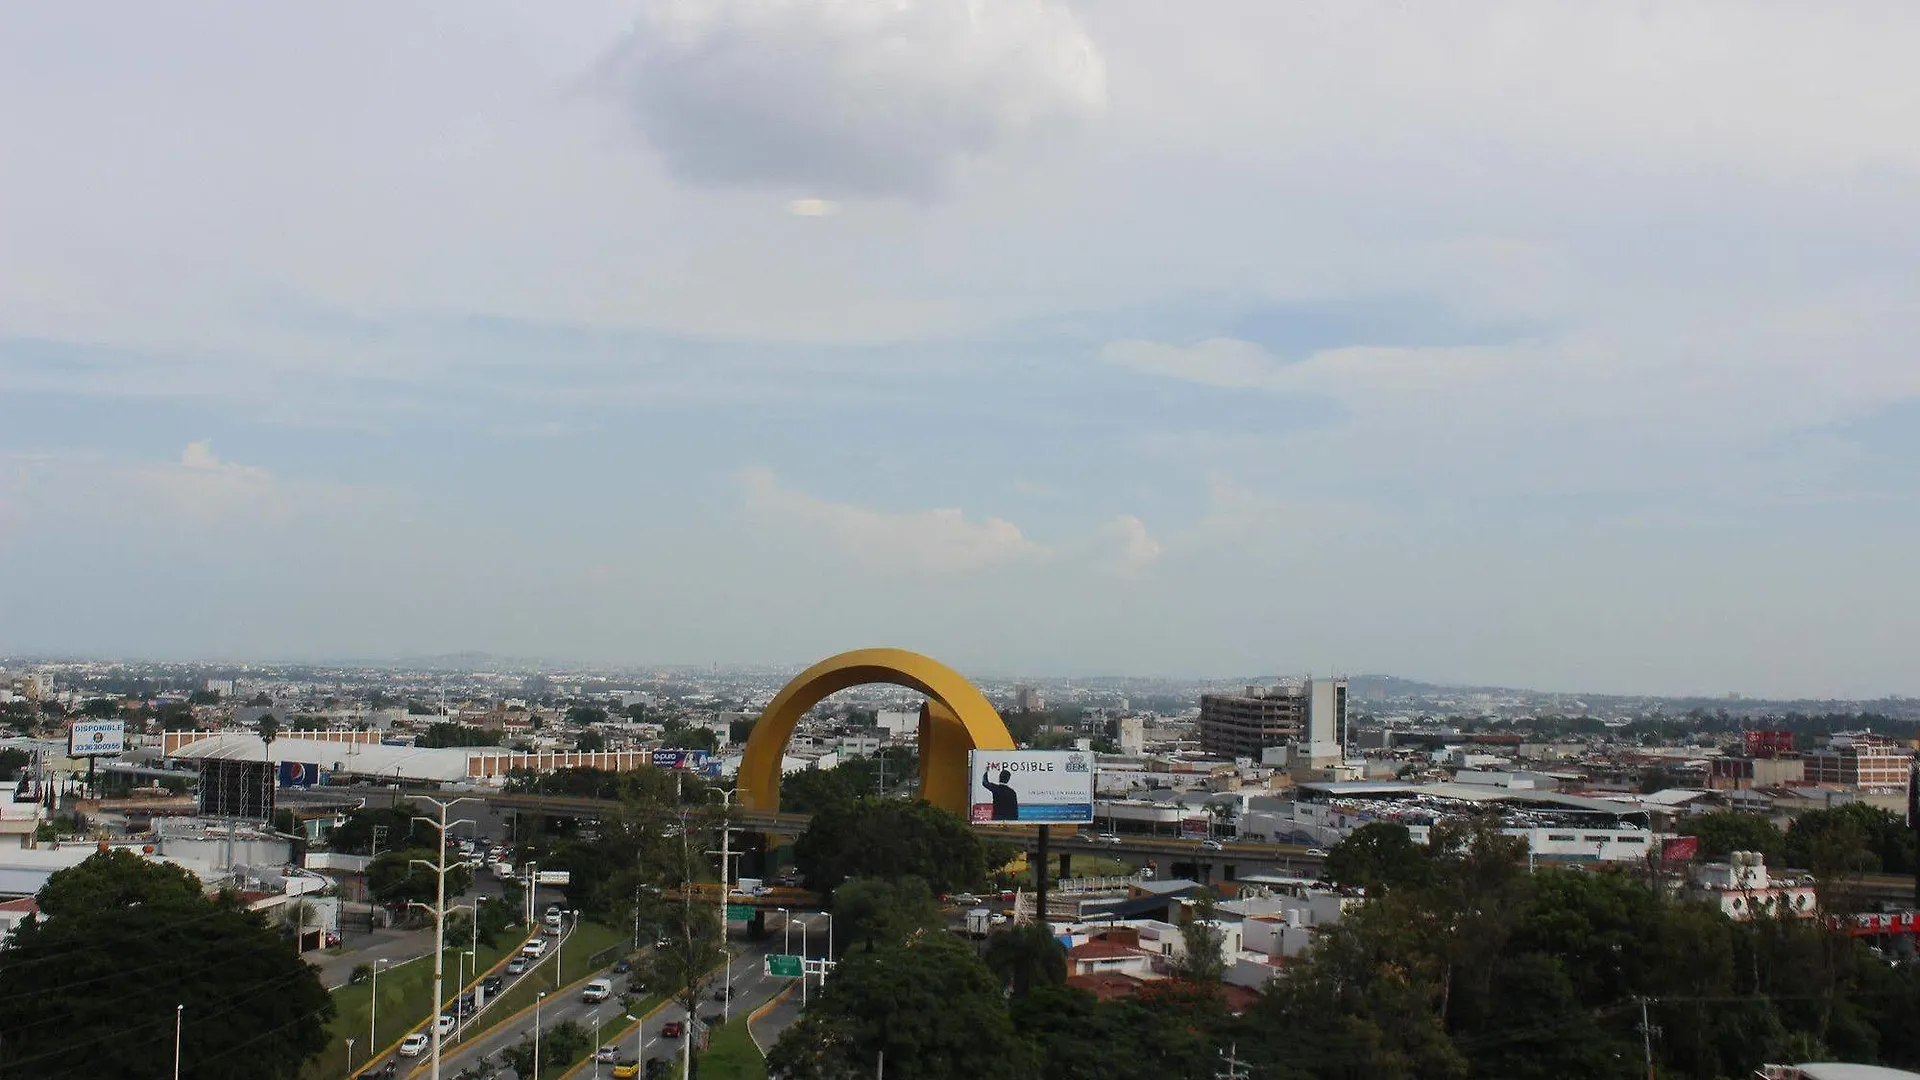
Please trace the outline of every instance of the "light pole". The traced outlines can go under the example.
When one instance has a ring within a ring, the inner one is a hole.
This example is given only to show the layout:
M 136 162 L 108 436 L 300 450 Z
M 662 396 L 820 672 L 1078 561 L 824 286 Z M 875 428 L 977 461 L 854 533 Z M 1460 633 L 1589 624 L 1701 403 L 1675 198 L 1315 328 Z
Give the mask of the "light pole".
M 547 991 L 540 991 L 537 995 L 536 1000 L 535 1023 L 533 1045 L 533 1079 L 537 1080 L 539 1069 L 541 1031 L 540 1017 L 541 1005 L 547 995 Z
M 426 796 L 419 796 L 419 801 L 426 801 L 439 809 L 438 820 L 416 815 L 413 820 L 423 823 L 436 830 L 439 839 L 436 861 L 410 860 L 410 864 L 426 866 L 436 872 L 436 902 L 431 908 L 435 921 L 435 933 L 432 1034 L 430 1080 L 441 1080 L 442 1034 L 438 1011 L 444 999 L 444 925 L 447 908 L 445 893 L 446 875 L 448 871 L 446 838 L 450 828 L 461 824 L 474 825 L 471 819 L 448 820 L 448 810 L 459 803 L 478 801 L 472 798 L 441 800 Z
M 353 1072 L 352 1053 L 356 1040 L 350 1037 L 344 1040 L 346 1044 L 347 1054 L 347 1063 L 349 1075 Z
M 378 1004 L 377 987 L 377 975 L 381 965 L 389 963 L 389 958 L 375 958 L 371 968 L 370 1013 L 369 1022 L 369 1051 L 370 1055 L 374 1053 L 375 1048 L 379 1045 L 377 1041 L 377 1008 Z
M 637 1066 L 642 1060 L 643 1050 L 644 1021 L 639 1017 L 629 1014 L 625 1014 L 627 1020 L 635 1023 L 635 1046 L 634 1057 Z
M 803 919 L 800 924 L 803 932 L 803 943 L 801 956 L 802 962 L 802 1002 L 804 1010 L 807 1000 L 807 975 L 806 968 L 809 949 L 808 940 L 809 923 Z
M 599 1075 L 599 1053 L 601 1044 L 598 1020 L 598 1010 L 587 1017 L 587 1022 L 593 1027 L 595 1047 L 593 1057 L 593 1077 L 598 1080 Z
M 173 1080 L 179 1080 L 181 1055 L 181 1035 L 184 1004 L 176 1004 L 176 1024 L 173 1071 Z
M 459 998 L 455 999 L 456 1027 L 456 1043 L 463 1037 L 465 1015 L 468 1010 L 461 1007 Z M 471 950 L 463 953 L 472 974 L 477 977 L 477 951 Z M 463 979 L 455 990 L 465 997 L 465 983 Z M 477 1000 L 474 1007 L 477 1009 Z
M 781 907 L 776 909 L 783 917 L 783 953 L 791 956 L 791 944 L 790 933 L 792 921 L 791 913 L 788 908 Z

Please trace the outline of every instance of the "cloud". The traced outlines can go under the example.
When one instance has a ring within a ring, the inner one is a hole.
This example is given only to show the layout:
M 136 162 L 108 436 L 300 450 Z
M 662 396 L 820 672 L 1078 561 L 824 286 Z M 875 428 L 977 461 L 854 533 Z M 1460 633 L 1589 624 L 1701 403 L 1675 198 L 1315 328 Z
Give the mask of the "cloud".
M 1118 551 L 1112 564 L 1115 571 L 1125 576 L 1135 576 L 1144 571 L 1159 559 L 1163 552 L 1162 544 L 1151 535 L 1144 522 L 1138 516 L 1122 515 L 1110 521 L 1107 532 L 1117 541 Z
M 1101 357 L 1109 363 L 1141 373 L 1224 388 L 1266 388 L 1278 385 L 1281 364 L 1262 347 L 1249 342 L 1225 338 L 1214 338 L 1185 347 L 1152 341 L 1132 340 L 1110 343 L 1101 350 Z
M 863 561 L 897 564 L 935 573 L 965 573 L 1001 564 L 1047 556 L 1049 550 L 1027 539 L 1017 525 L 996 517 L 973 523 L 958 508 L 892 513 L 848 503 L 830 501 L 785 487 L 769 469 L 749 469 L 738 476 L 748 510 L 765 521 L 822 537 L 845 553 Z
M 631 32 L 606 62 L 605 76 L 628 118 L 676 176 L 697 183 L 799 188 L 815 196 L 923 196 L 939 190 L 963 163 L 1037 136 L 1073 127 L 1101 113 L 1107 96 L 1101 55 L 1067 8 L 1046 0 L 648 0 Z

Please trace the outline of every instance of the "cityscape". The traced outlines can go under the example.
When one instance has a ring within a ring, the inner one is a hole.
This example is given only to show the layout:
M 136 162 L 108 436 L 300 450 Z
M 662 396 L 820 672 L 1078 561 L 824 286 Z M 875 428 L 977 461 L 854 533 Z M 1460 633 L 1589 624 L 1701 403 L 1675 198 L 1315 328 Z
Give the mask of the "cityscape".
M 0 1080 L 1920 1080 L 1920 291 L 1920 3 L 1540 0 L 598 0 L 564 4 L 100 0 L 10 5 L 0 26 L 0 536 Z

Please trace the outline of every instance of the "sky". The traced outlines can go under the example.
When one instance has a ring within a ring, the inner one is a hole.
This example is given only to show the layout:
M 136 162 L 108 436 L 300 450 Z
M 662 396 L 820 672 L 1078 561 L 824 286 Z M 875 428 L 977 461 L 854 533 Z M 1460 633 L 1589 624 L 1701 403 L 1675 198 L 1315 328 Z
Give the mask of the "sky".
M 1401 0 L 648 0 L 61 4 L 0 0 L 0 520 L 0 652 L 220 660 L 371 658 L 476 650 L 614 664 L 805 663 L 845 648 L 896 644 L 981 674 L 1228 676 L 1342 671 L 1568 690 L 1868 697 L 1920 691 L 1920 355 L 1920 83 L 1910 68 L 1920 4 L 1888 2 Z

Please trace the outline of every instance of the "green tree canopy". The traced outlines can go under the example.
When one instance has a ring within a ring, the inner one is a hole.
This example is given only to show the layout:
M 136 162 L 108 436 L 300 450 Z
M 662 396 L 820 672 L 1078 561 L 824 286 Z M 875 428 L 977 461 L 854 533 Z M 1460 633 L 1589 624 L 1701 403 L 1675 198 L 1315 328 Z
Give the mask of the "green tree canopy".
M 424 733 L 420 734 L 415 741 L 417 746 L 429 748 L 484 746 L 499 745 L 503 733 L 499 730 L 491 730 L 445 720 L 432 722 Z
M 1385 893 L 1395 888 L 1420 886 L 1430 882 L 1433 870 L 1426 848 L 1412 840 L 1410 832 L 1403 824 L 1375 822 L 1360 827 L 1329 850 L 1322 869 L 1322 877 L 1335 884 L 1364 888 L 1371 894 Z
M 978 885 L 986 876 L 984 849 L 979 838 L 959 815 L 924 802 L 881 798 L 860 798 L 849 803 L 831 804 L 815 812 L 807 830 L 794 845 L 795 860 L 810 888 L 826 894 L 850 877 L 920 877 L 934 892 L 943 894 Z
M 870 1076 L 878 1055 L 884 1052 L 888 1074 L 927 1080 L 1022 1080 L 1035 1075 L 1033 1049 L 1014 1029 L 999 981 L 966 944 L 947 934 L 922 935 L 906 945 L 848 954 L 799 1022 L 789 1028 L 768 1056 L 768 1073 L 794 1080 Z
M 1065 949 L 1045 924 L 1034 922 L 993 933 L 987 938 L 983 960 L 1016 998 L 1024 998 L 1040 987 L 1064 985 L 1067 974 L 1067 958 Z
M 1701 856 L 1719 858 L 1735 851 L 1754 851 L 1763 853 L 1770 864 L 1778 865 L 1784 849 L 1784 835 L 1769 821 L 1763 817 L 1734 810 L 1716 810 L 1701 814 L 1692 815 L 1680 821 L 1678 829 L 1682 834 L 1699 837 Z
M 335 1009 L 315 971 L 259 916 L 225 900 L 204 897 L 196 880 L 176 867 L 152 863 L 126 851 L 109 851 L 51 876 L 41 895 L 42 913 L 18 927 L 0 962 L 0 1075 L 64 1080 L 104 1076 L 156 1080 L 172 1076 L 171 1048 L 177 1004 L 180 1010 L 182 1075 L 209 1080 L 251 1080 L 293 1077 L 327 1045 L 326 1026 Z
M 899 945 L 924 931 L 944 929 L 945 921 L 938 903 L 924 880 L 908 876 L 891 880 L 869 877 L 847 878 L 832 893 L 833 915 L 841 922 L 840 938 L 848 948 L 861 947 L 872 949 L 885 945 Z
M 404 849 L 379 854 L 368 867 L 366 877 L 369 890 L 382 903 L 434 903 L 438 888 L 437 872 L 427 866 L 419 865 L 414 861 L 433 862 L 434 849 Z M 451 863 L 446 876 L 446 896 L 453 897 L 467 892 L 472 884 L 471 870 L 463 863 Z

